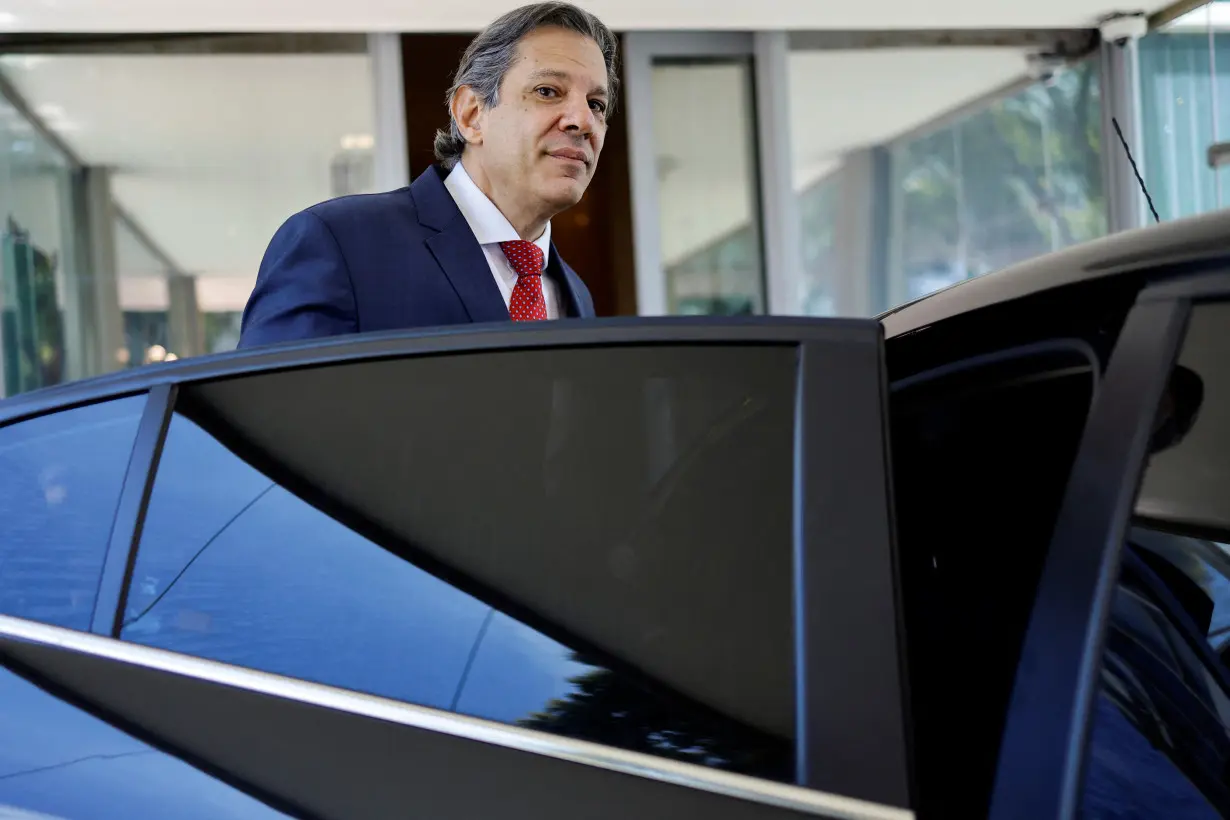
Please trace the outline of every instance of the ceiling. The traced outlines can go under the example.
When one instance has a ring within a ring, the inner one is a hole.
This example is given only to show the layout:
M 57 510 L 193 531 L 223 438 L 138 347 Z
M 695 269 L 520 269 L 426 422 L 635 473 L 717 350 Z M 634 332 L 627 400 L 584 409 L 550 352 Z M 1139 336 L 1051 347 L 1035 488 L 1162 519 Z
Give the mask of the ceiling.
M 182 271 L 202 277 L 201 302 L 245 300 L 266 244 L 286 216 L 332 196 L 330 166 L 345 146 L 370 140 L 375 107 L 367 55 L 323 54 L 319 55 L 225 55 L 75 56 L 0 58 L 0 68 L 39 115 L 84 162 L 113 167 L 113 196 Z M 123 275 L 138 278 L 160 268 L 121 230 L 117 247 Z M 213 280 L 238 277 L 242 284 L 231 286 Z
M 512 6 L 498 0 L 350 0 L 344 4 L 333 0 L 0 0 L 0 30 L 27 31 L 475 31 Z M 996 0 L 944 0 L 927 4 L 911 0 L 881 0 L 875 3 L 855 3 L 842 0 L 705 0 L 579 0 L 579 4 L 599 15 L 609 25 L 618 30 L 657 29 L 841 29 L 1090 27 L 1100 14 L 1113 8 L 1103 0 Z
M 1183 15 L 1166 26 L 1167 30 L 1186 33 L 1203 33 L 1211 30 L 1218 33 L 1230 31 L 1230 3 L 1225 0 L 1214 0 L 1201 7 Z

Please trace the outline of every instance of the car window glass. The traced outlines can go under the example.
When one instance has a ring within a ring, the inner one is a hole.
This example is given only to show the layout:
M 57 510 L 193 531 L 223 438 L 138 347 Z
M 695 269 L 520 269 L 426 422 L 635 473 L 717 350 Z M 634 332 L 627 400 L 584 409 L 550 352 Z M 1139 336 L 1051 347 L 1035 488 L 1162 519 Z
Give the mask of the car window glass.
M 1193 309 L 1176 367 L 1164 396 L 1153 446 L 1136 504 L 1136 513 L 1149 519 L 1195 529 L 1230 531 L 1230 302 L 1198 304 Z
M 1129 537 L 1130 543 L 1157 556 L 1190 582 L 1190 592 L 1183 595 L 1186 602 L 1197 589 L 1202 596 L 1197 612 L 1191 613 L 1207 636 L 1209 644 L 1215 651 L 1223 648 L 1230 639 L 1230 546 L 1221 541 L 1180 535 L 1159 530 L 1142 524 L 1133 528 Z
M 1092 714 L 1081 807 L 1083 818 L 1151 817 L 1202 818 L 1230 816 L 1230 791 L 1224 778 L 1230 764 L 1230 699 L 1227 695 L 1228 671 L 1209 647 L 1207 619 L 1213 607 L 1191 597 L 1205 594 L 1191 581 L 1206 569 L 1193 553 L 1184 553 L 1182 540 L 1136 528 L 1126 549 L 1109 621 L 1100 670 L 1099 696 Z
M 124 620 L 122 638 L 227 662 L 445 709 L 475 702 L 477 716 L 521 719 L 568 690 L 568 679 L 590 670 L 570 660 L 564 647 L 532 633 L 473 598 L 398 557 L 307 504 L 231 454 L 191 420 L 174 417 L 151 501 Z M 494 698 L 475 699 L 471 686 L 484 687 L 483 676 L 512 672 Z M 497 661 L 517 652 L 533 661 L 528 668 L 523 664 L 502 671 Z
M 174 757 L 154 748 L 0 666 L 0 751 L 0 817 L 9 820 L 40 820 L 87 817 L 99 820 L 128 820 L 139 816 L 166 820 L 213 820 L 223 817 L 239 820 L 271 820 L 285 815 Z
M 964 368 L 950 366 L 938 377 L 913 377 L 891 395 L 894 490 L 914 727 L 920 814 L 939 816 L 983 816 L 987 813 L 1002 728 L 1040 572 L 1090 406 L 1097 375 L 1093 362 L 1080 349 L 1003 356 L 997 361 Z M 976 686 L 954 685 L 954 681 L 978 681 Z
M 312 413 L 314 437 L 296 438 L 339 460 L 326 477 L 399 500 L 420 537 L 408 552 L 403 541 L 324 495 L 308 504 L 292 472 L 266 448 L 245 448 L 230 437 L 237 428 L 198 399 L 171 421 L 134 568 L 121 636 L 130 641 L 419 704 L 760 776 L 792 779 L 792 739 L 630 663 L 601 643 L 569 640 L 569 629 L 543 629 L 530 623 L 558 624 L 538 609 L 539 600 L 479 598 L 468 574 L 440 564 L 420 548 L 466 534 L 459 546 L 487 548 L 481 567 L 524 564 L 545 582 L 571 570 L 580 583 L 551 591 L 567 604 L 626 597 L 626 639 L 650 647 L 685 627 L 703 635 L 721 613 L 705 597 L 730 579 L 744 584 L 747 609 L 728 613 L 752 625 L 765 614 L 757 599 L 768 596 L 781 621 L 752 648 L 775 663 L 780 638 L 786 678 L 779 696 L 789 705 L 789 534 L 794 368 L 793 350 L 764 348 L 764 355 L 680 357 L 666 365 L 654 351 L 632 351 L 637 366 L 591 353 L 557 367 L 539 406 L 515 392 L 543 383 L 517 371 L 516 360 L 503 359 L 492 375 L 437 361 L 438 373 L 387 373 L 316 392 L 319 397 L 365 395 L 366 404 L 281 408 L 276 416 L 278 434 L 303 422 L 293 414 Z M 294 389 L 284 384 L 265 392 L 255 380 L 232 395 L 265 411 Z M 746 654 L 718 660 L 776 674 L 768 663 Z M 661 598 L 652 585 L 665 578 L 691 581 Z M 712 497 L 748 499 L 743 509 L 710 508 Z M 720 625 L 712 628 L 733 647 L 743 638 Z M 393 388 L 407 393 L 397 398 L 370 395 Z M 686 670 L 707 681 L 711 676 L 701 667 Z M 478 383 L 490 396 L 465 395 Z
M 0 428 L 0 613 L 80 630 L 89 629 L 115 513 L 145 400 L 141 395 L 62 411 Z
M 1127 691 L 1113 679 L 1104 682 L 1095 702 L 1079 817 L 1094 820 L 1165 817 L 1177 820 L 1217 820 L 1222 817 L 1162 749 L 1162 727 L 1149 710 L 1149 703 L 1143 694 Z

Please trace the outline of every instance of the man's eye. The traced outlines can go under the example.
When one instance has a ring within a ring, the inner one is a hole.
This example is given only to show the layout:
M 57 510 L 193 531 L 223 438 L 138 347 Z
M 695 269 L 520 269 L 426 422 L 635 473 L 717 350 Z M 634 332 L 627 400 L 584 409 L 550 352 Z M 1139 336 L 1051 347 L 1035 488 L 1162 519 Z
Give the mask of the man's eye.
M 596 112 L 600 114 L 604 114 L 606 112 L 607 108 L 606 104 L 601 101 L 597 100 L 591 100 L 590 103 L 592 109 Z
M 555 96 L 557 93 L 555 89 L 548 87 L 539 87 L 535 90 L 539 95 L 545 98 Z

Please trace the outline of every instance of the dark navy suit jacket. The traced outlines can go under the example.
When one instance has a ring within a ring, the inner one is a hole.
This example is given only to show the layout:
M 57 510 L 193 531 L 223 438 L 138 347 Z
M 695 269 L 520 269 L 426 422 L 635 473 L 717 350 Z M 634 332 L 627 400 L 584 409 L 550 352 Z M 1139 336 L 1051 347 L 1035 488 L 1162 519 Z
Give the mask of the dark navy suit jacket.
M 243 314 L 240 347 L 350 333 L 477 322 L 510 321 L 509 313 L 482 248 L 444 185 L 443 170 L 432 166 L 408 187 L 387 193 L 344 197 L 322 203 L 292 216 L 277 230 L 262 260 L 256 285 Z M 546 272 L 559 285 L 561 316 L 588 318 L 595 314 L 588 288 L 551 246 Z

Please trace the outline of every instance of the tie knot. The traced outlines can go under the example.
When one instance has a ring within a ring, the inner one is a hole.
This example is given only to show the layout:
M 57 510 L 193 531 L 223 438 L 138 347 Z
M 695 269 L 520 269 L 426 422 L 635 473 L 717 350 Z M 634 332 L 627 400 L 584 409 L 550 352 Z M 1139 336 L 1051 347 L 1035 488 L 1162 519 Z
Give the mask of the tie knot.
M 541 275 L 543 270 L 543 252 L 535 243 L 523 240 L 500 242 L 501 248 L 515 273 L 519 276 L 534 275 Z

